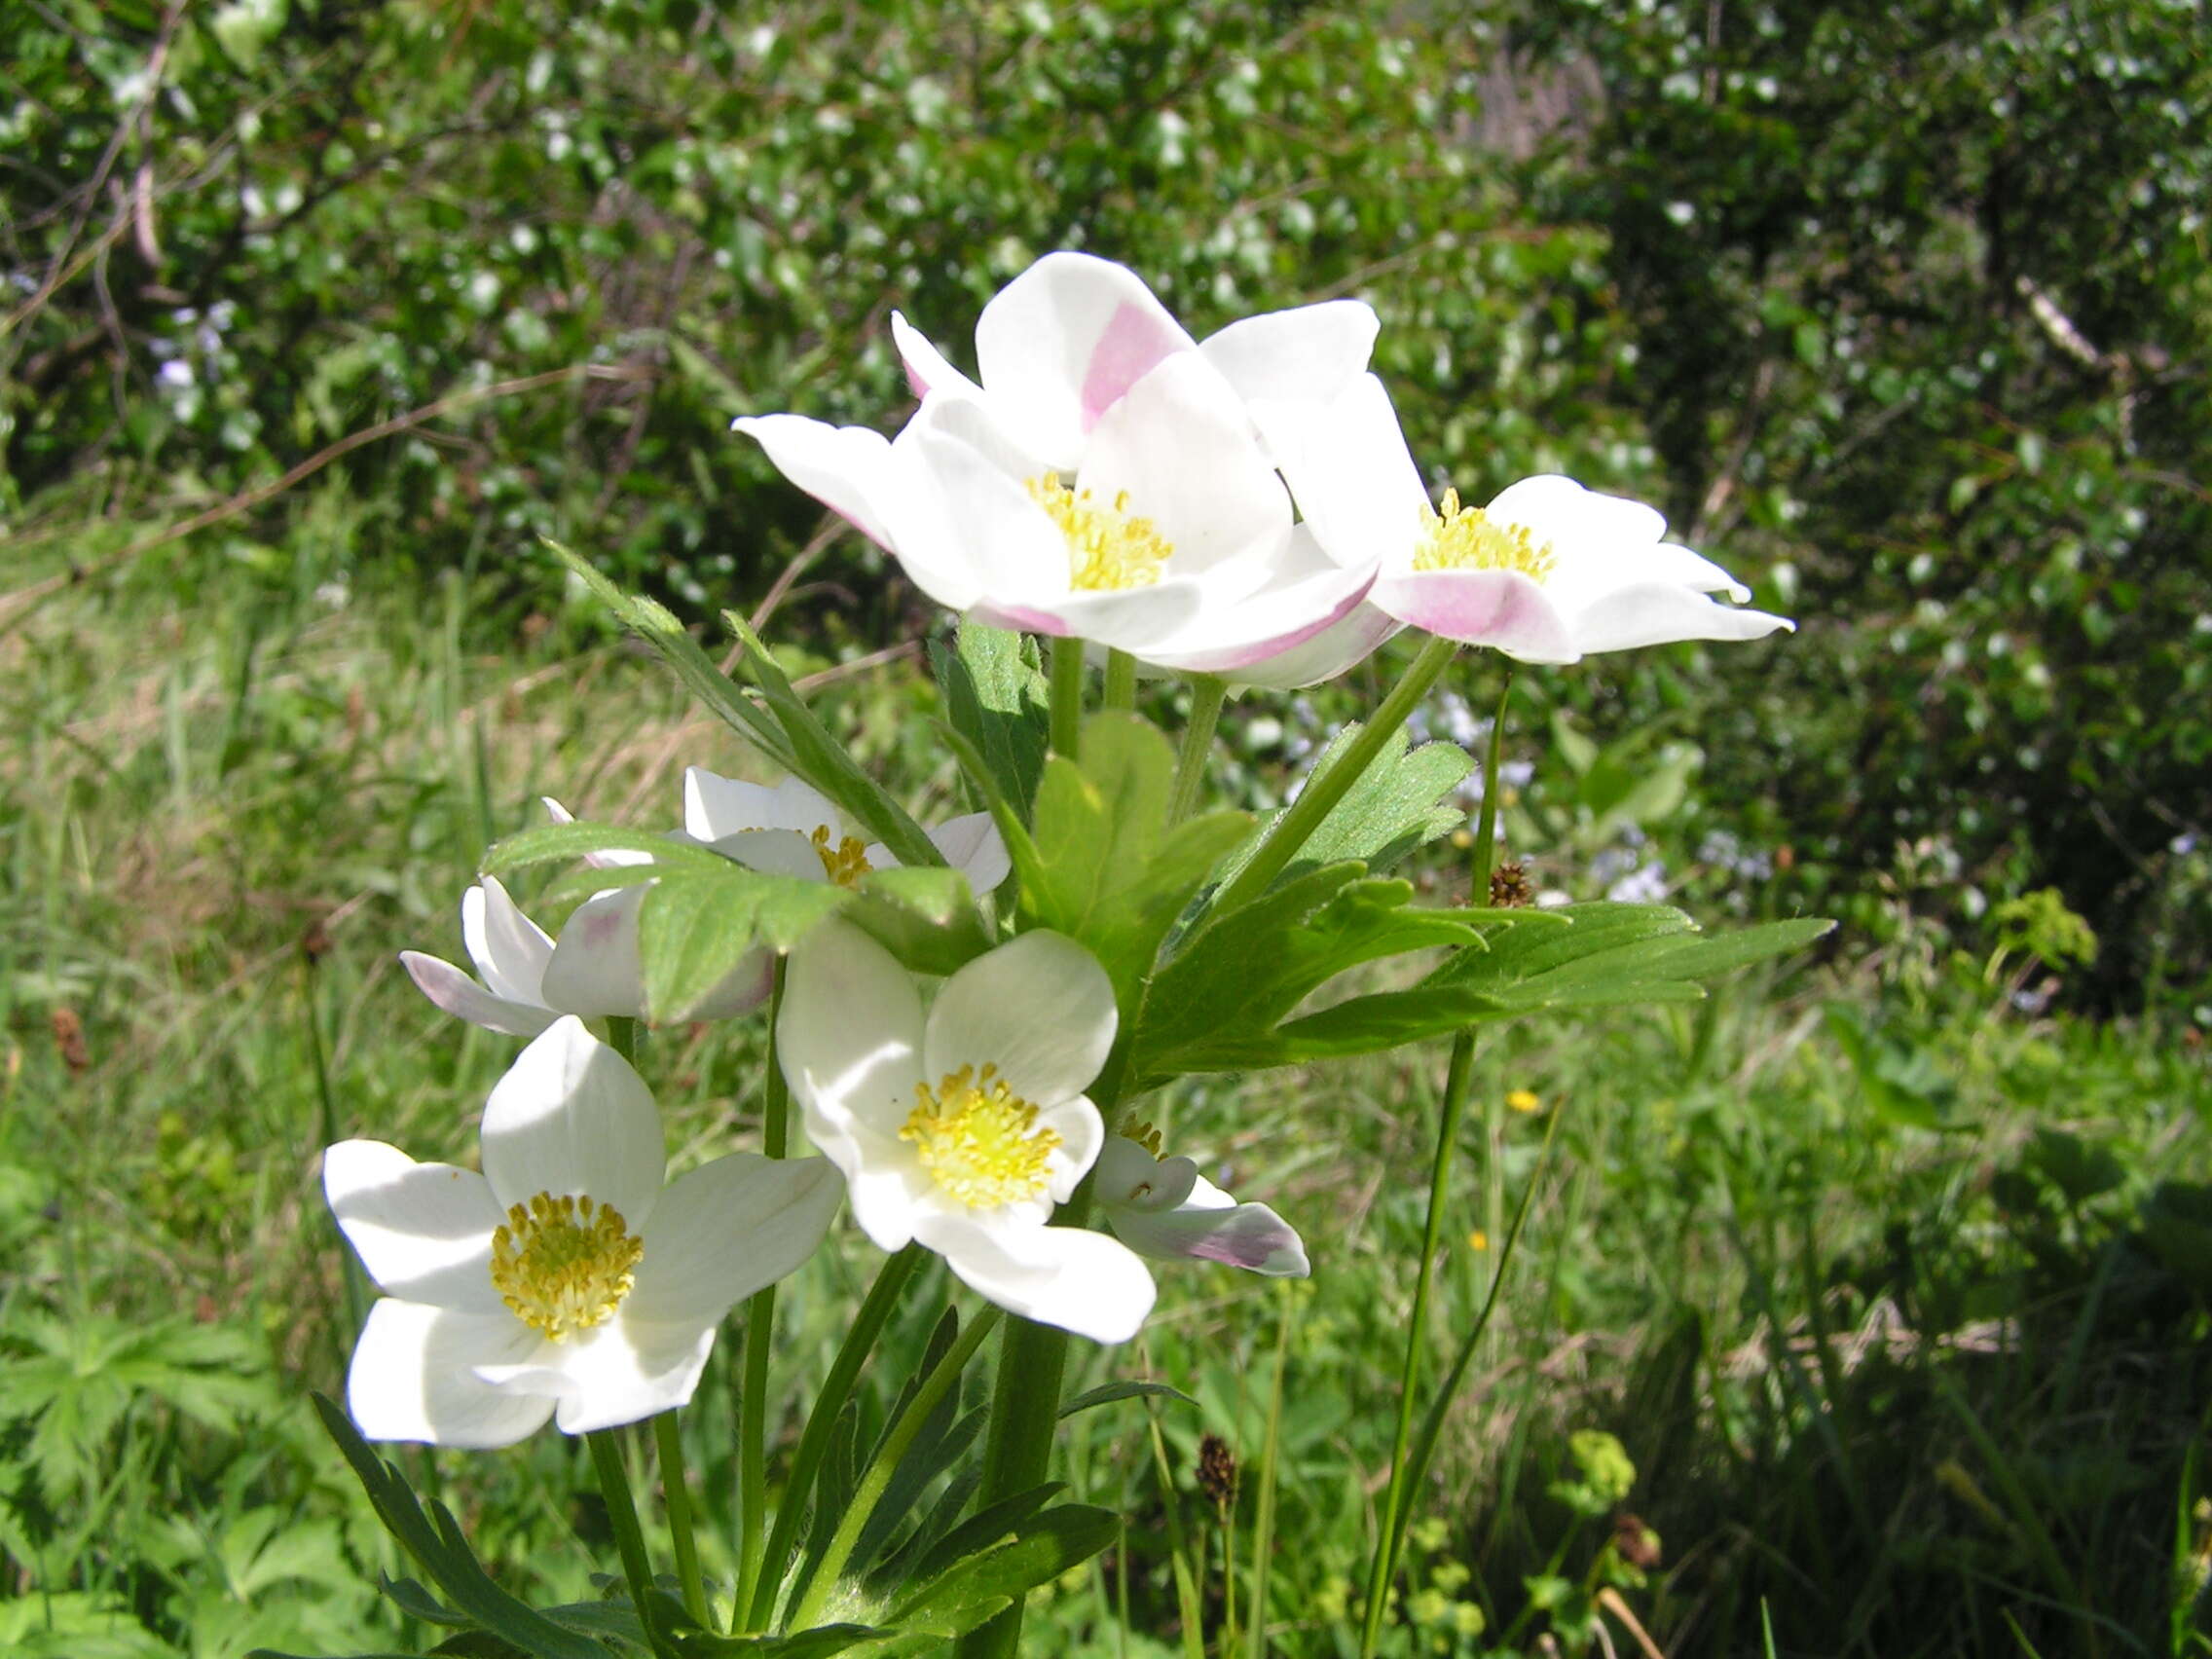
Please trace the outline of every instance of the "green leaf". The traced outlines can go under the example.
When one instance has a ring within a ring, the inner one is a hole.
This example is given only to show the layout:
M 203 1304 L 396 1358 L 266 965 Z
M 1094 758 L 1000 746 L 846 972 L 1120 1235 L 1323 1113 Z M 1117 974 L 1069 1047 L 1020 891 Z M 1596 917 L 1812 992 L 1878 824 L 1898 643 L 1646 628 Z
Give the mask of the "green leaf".
M 1229 850 L 1244 837 L 1250 819 L 1239 812 L 1213 813 L 1167 830 L 1164 820 L 1175 759 L 1165 739 L 1150 724 L 1131 715 L 1106 711 L 1084 722 L 1081 764 L 1056 756 L 1048 760 L 1036 797 L 1034 841 L 1025 851 L 1021 907 L 1034 924 L 1066 934 L 1088 948 L 1109 974 L 1125 1022 L 1129 1019 L 1166 933 Z
M 1027 1592 L 1103 1551 L 1119 1533 L 1120 1520 L 1112 1511 L 1091 1506 L 1068 1504 L 1051 1508 L 1019 1525 L 1006 1541 L 961 1561 L 908 1596 L 893 1609 L 886 1622 L 907 1633 L 942 1638 L 960 1636 L 981 1624 Z
M 845 915 L 915 972 L 944 977 L 990 948 L 993 941 L 975 903 L 965 873 L 943 866 L 896 866 L 864 874 Z
M 862 1647 L 878 1647 L 898 1637 L 896 1632 L 872 1626 L 841 1623 L 787 1635 L 729 1636 L 704 1632 L 682 1633 L 673 1639 L 673 1647 L 684 1659 L 825 1659 Z
M 933 642 L 930 652 L 934 676 L 940 685 L 950 723 L 972 744 L 1000 793 L 1025 816 L 1035 794 L 1049 746 L 1049 688 L 1033 639 L 965 619 L 960 626 L 956 652 Z
M 793 748 L 779 727 L 714 662 L 667 608 L 646 598 L 626 594 L 589 563 L 549 538 L 544 544 L 621 622 L 648 644 L 710 711 L 788 769 L 796 770 Z
M 1146 1397 L 1166 1397 L 1188 1405 L 1198 1405 L 1192 1397 L 1169 1385 L 1154 1382 L 1127 1380 L 1106 1383 L 1086 1391 L 1065 1403 L 1057 1415 L 1063 1419 L 1092 1408 L 1124 1399 Z
M 428 1517 L 398 1470 L 376 1456 L 340 1407 L 319 1392 L 313 1395 L 314 1409 L 363 1487 L 378 1517 L 461 1614 L 539 1659 L 614 1659 L 609 1649 L 584 1636 L 569 1632 L 498 1588 L 478 1564 L 453 1517 L 442 1505 L 432 1503 Z
M 1330 811 L 1285 869 L 1277 883 L 1342 861 L 1358 860 L 1372 872 L 1382 871 L 1427 842 L 1452 831 L 1465 820 L 1464 810 L 1449 796 L 1472 770 L 1473 760 L 1465 752 L 1449 743 L 1431 743 L 1410 751 L 1403 731 L 1393 734 L 1360 777 Z M 1265 819 L 1222 873 L 1222 882 L 1232 881 L 1281 815 L 1279 810 Z M 1318 776 L 1358 734 L 1358 722 L 1350 722 L 1331 740 L 1306 775 Z
M 1207 922 L 1155 977 L 1132 1060 L 1139 1089 L 1183 1072 L 1235 1069 L 1273 1063 L 1271 1032 L 1312 991 L 1345 970 L 1381 958 L 1434 947 L 1483 948 L 1487 931 L 1538 932 L 1562 926 L 1549 911 L 1463 911 L 1412 907 L 1412 884 L 1395 878 L 1367 876 L 1361 864 L 1347 861 L 1293 877 L 1251 903 Z
M 1425 985 L 1480 991 L 1496 998 L 1505 1013 L 1699 999 L 1696 981 L 1803 948 L 1832 929 L 1832 921 L 1811 918 L 1765 924 L 1715 937 L 1703 936 L 1689 917 L 1668 906 L 1601 903 L 1565 907 L 1548 913 L 1572 924 L 1565 929 L 1542 933 L 1516 931 L 1493 940 L 1489 952 L 1461 954 L 1430 977 Z
M 493 843 L 479 865 L 484 873 L 496 875 L 538 864 L 567 861 L 605 851 L 624 851 L 648 855 L 657 866 L 709 868 L 731 862 L 707 848 L 650 831 L 592 822 L 579 821 L 526 829 Z M 643 866 L 623 866 L 597 871 L 600 887 L 623 885 L 626 880 L 649 879 L 651 875 L 625 875 Z
M 910 816 L 852 757 L 815 717 L 744 619 L 732 611 L 723 611 L 723 620 L 743 645 L 747 666 L 788 742 L 790 756 L 786 766 L 828 797 L 891 851 L 902 865 L 917 867 L 943 865 L 943 857 Z
M 646 1007 L 656 1022 L 684 1019 L 719 987 L 756 944 L 785 951 L 852 900 L 852 891 L 835 884 L 754 870 L 712 853 L 708 865 L 665 875 L 646 893 L 639 914 L 639 949 Z

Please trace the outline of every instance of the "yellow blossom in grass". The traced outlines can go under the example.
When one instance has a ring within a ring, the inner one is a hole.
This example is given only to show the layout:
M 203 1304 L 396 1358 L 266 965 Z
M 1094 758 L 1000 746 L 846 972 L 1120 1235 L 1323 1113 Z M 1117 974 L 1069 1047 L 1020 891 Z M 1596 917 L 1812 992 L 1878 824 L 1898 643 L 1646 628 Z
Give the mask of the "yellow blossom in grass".
M 1510 1110 L 1525 1114 L 1533 1114 L 1542 1110 L 1542 1102 L 1537 1094 L 1528 1088 L 1517 1088 L 1506 1093 L 1505 1102 Z
M 1486 1252 L 1490 1246 L 1489 1236 L 1486 1231 L 1476 1228 L 1467 1234 L 1467 1242 L 1470 1249 L 1477 1252 Z

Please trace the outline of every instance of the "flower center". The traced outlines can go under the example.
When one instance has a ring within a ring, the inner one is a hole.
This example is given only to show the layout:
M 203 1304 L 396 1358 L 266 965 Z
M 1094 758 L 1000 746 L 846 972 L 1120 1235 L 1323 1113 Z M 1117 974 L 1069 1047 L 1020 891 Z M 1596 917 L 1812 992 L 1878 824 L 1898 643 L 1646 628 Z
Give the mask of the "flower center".
M 1025 481 L 1029 495 L 1051 518 L 1067 542 L 1071 587 L 1085 591 L 1118 590 L 1156 584 L 1173 549 L 1150 519 L 1128 514 L 1128 492 L 1118 492 L 1110 506 L 1095 501 L 1088 490 L 1075 492 L 1049 474 Z
M 926 1082 L 915 1085 L 916 1103 L 900 1131 L 900 1138 L 915 1145 L 921 1161 L 940 1190 L 975 1210 L 1038 1197 L 1049 1185 L 1048 1158 L 1062 1142 L 1058 1132 L 1037 1126 L 1038 1108 L 1013 1093 L 994 1066 L 986 1063 L 978 1074 L 969 1065 L 945 1075 L 934 1090 Z
M 831 830 L 828 825 L 820 825 L 811 831 L 810 841 L 830 882 L 848 889 L 854 887 L 862 876 L 871 871 L 872 866 L 866 856 L 864 843 L 856 837 L 848 835 L 840 838 L 833 849 L 830 844 Z
M 1493 520 L 1481 508 L 1461 506 L 1456 489 L 1448 488 L 1439 508 L 1433 515 L 1423 508 L 1423 535 L 1412 564 L 1414 571 L 1457 569 L 1516 571 L 1540 582 L 1548 577 L 1557 564 L 1553 543 L 1537 541 L 1527 527 Z
M 644 1252 L 643 1240 L 630 1234 L 621 1213 L 587 1197 L 559 1197 L 544 1192 L 512 1206 L 492 1239 L 491 1278 L 509 1309 L 555 1343 L 597 1326 L 612 1315 L 634 1284 L 634 1271 Z

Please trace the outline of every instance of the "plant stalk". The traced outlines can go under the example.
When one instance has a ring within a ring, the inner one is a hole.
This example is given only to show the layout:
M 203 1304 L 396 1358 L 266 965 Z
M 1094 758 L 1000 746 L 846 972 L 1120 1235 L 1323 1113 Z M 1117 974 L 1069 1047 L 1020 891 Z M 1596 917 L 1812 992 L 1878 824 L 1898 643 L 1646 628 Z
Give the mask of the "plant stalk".
M 671 1650 L 654 1617 L 647 1599 L 651 1589 L 651 1574 L 630 1484 L 619 1429 L 591 1430 L 586 1437 L 635 1609 L 654 1653 L 667 1656 Z
M 747 1305 L 739 1432 L 739 1575 L 732 1612 L 742 1614 L 754 1602 L 762 1573 L 766 1496 L 765 1455 L 769 1357 L 773 1343 L 776 1286 L 771 1284 L 755 1293 Z M 780 1065 L 776 1034 L 785 993 L 786 962 L 779 956 L 773 971 L 765 1075 L 762 1088 L 763 1153 L 772 1160 L 785 1157 L 788 1142 L 789 1089 Z
M 1222 914 L 1261 896 L 1392 738 L 1457 653 L 1457 643 L 1433 636 L 1372 718 L 1325 773 L 1309 778 L 1299 796 L 1276 821 L 1244 867 L 1214 901 L 1213 909 Z
M 1084 642 L 1073 637 L 1055 637 L 1051 640 L 1049 675 L 1050 714 L 1050 738 L 1051 751 L 1072 760 L 1079 758 L 1085 682 Z
M 1108 652 L 1101 705 L 1105 709 L 1128 711 L 1134 708 L 1136 681 L 1136 663 L 1131 653 L 1110 648 Z
M 664 1499 L 672 1532 L 677 1569 L 685 1608 L 704 1630 L 709 1628 L 707 1604 L 694 1532 L 693 1515 L 681 1438 L 678 1410 L 672 1409 L 654 1416 L 652 1422 Z
M 1224 679 L 1212 676 L 1195 676 L 1192 684 L 1192 707 L 1180 746 L 1168 815 L 1170 829 L 1188 818 L 1197 805 L 1217 725 L 1225 704 L 1228 688 Z

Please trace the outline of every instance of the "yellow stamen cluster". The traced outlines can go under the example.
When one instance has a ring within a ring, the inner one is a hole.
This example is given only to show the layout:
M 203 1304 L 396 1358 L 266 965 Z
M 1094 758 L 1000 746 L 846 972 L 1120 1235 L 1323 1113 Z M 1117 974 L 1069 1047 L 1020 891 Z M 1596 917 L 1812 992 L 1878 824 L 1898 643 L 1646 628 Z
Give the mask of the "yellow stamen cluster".
M 1059 528 L 1069 550 L 1071 587 L 1085 591 L 1118 590 L 1155 585 L 1173 550 L 1151 519 L 1128 514 L 1129 492 L 1119 491 L 1110 506 L 1096 501 L 1088 490 L 1075 492 L 1050 474 L 1025 481 L 1028 493 Z
M 1161 1132 L 1148 1122 L 1138 1122 L 1119 1131 L 1125 1138 L 1143 1147 L 1158 1161 L 1162 1159 L 1163 1138 Z
M 1416 571 L 1456 569 L 1515 571 L 1541 582 L 1556 567 L 1557 555 L 1551 542 L 1537 542 L 1528 527 L 1494 521 L 1482 508 L 1461 506 L 1456 489 L 1447 489 L 1440 506 L 1434 514 L 1422 507 L 1423 532 L 1411 568 Z
M 834 849 L 830 845 L 830 828 L 821 824 L 811 832 L 810 841 L 830 881 L 842 887 L 851 888 L 873 867 L 866 856 L 865 845 L 859 838 L 849 835 L 841 837 Z
M 587 1197 L 554 1196 L 543 1192 L 508 1209 L 506 1222 L 496 1230 L 492 1242 L 491 1276 L 504 1303 L 516 1315 L 556 1343 L 597 1326 L 612 1315 L 634 1284 L 634 1272 L 645 1250 L 642 1240 L 630 1234 L 621 1213 Z
M 970 1065 L 945 1075 L 934 1089 L 926 1082 L 915 1085 L 916 1104 L 900 1129 L 900 1139 L 915 1145 L 921 1161 L 940 1190 L 974 1210 L 993 1207 L 1038 1197 L 1049 1187 L 1048 1156 L 1062 1144 L 1058 1132 L 1037 1126 L 1038 1108 L 1013 1093 L 993 1065 L 985 1064 L 979 1074 Z

